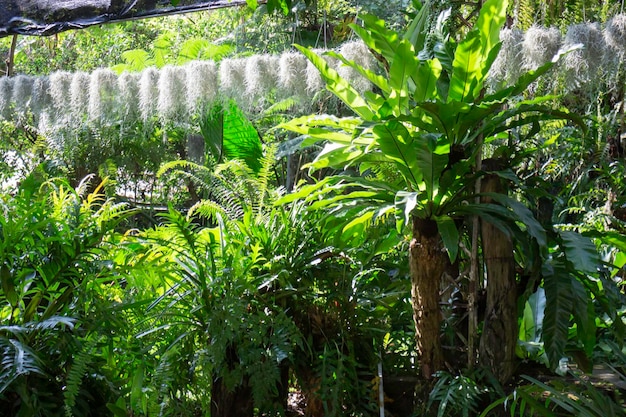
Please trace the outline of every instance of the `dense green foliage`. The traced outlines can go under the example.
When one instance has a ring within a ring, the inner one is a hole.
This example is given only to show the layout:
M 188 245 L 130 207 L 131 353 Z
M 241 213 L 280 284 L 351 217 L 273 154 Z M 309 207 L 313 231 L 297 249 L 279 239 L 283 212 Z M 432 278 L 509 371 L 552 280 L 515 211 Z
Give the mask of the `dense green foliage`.
M 618 2 L 599 1 L 435 2 L 296 2 L 277 0 L 242 8 L 105 26 L 43 39 L 19 39 L 14 69 L 22 74 L 41 75 L 63 70 L 127 75 L 157 67 L 162 75 L 195 61 L 223 61 L 296 47 L 320 73 L 329 94 L 288 96 L 270 90 L 248 107 L 219 92 L 183 117 L 128 117 L 127 109 L 100 107 L 98 120 L 69 106 L 59 110 L 60 129 L 39 131 L 34 114 L 12 113 L 0 126 L 0 344 L 0 411 L 8 416 L 311 416 L 376 416 L 382 407 L 391 415 L 615 416 L 624 414 L 626 373 L 626 246 L 623 55 L 585 85 L 560 78 L 555 69 L 579 50 L 561 51 L 553 61 L 494 77 L 499 52 L 509 47 L 499 33 L 509 17 L 522 30 L 534 23 L 567 27 L 591 17 L 605 21 L 618 12 Z M 510 248 L 512 325 L 505 323 L 499 284 L 492 246 Z M 359 37 L 376 62 L 359 61 L 348 48 L 322 53 L 311 48 L 334 45 Z M 508 367 L 494 361 L 493 339 L 512 356 Z M 430 296 L 433 327 L 424 328 L 424 298 Z M 613 378 L 605 382 L 592 375 L 594 365 L 601 365 Z M 511 347 L 494 337 L 505 333 L 500 324 L 514 331 Z M 351 84 L 350 72 L 361 74 L 367 83 Z M 421 242 L 433 243 L 426 252 L 416 251 Z

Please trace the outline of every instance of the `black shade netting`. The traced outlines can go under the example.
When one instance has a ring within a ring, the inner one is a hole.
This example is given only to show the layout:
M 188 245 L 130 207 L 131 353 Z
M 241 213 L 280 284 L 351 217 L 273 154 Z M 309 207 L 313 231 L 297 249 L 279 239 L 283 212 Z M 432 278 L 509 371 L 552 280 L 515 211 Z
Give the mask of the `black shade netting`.
M 71 29 L 79 29 L 98 24 L 119 21 L 198 11 L 245 4 L 244 0 L 222 0 L 204 1 L 182 0 L 177 1 L 167 0 L 138 0 L 132 1 L 110 0 L 0 0 L 0 37 L 16 34 L 45 36 Z

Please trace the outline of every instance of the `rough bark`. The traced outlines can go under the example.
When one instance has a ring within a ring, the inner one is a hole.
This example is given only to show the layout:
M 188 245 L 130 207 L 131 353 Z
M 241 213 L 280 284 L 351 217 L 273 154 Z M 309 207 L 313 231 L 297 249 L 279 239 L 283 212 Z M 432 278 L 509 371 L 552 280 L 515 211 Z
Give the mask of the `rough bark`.
M 481 226 L 482 240 L 482 248 L 487 276 L 487 296 L 485 318 L 479 349 L 479 360 L 480 364 L 490 370 L 500 383 L 505 383 L 510 379 L 515 369 L 515 349 L 518 338 L 517 307 L 517 288 L 515 274 L 515 265 L 512 242 L 505 234 L 491 224 L 483 222 Z M 482 179 L 482 192 L 491 192 L 506 193 L 506 188 L 500 178 L 494 175 L 488 175 Z M 483 202 L 489 202 L 489 198 L 483 197 Z
M 252 391 L 248 377 L 244 376 L 241 383 L 231 389 L 228 388 L 223 378 L 216 376 L 213 380 L 211 391 L 211 417 L 253 417 L 254 411 L 252 396 Z M 235 347 L 229 346 L 226 353 L 227 365 L 231 370 L 238 359 Z
M 447 255 L 442 246 L 441 240 L 435 221 L 413 218 L 413 238 L 410 244 L 409 252 L 410 269 L 412 284 L 412 301 L 416 335 L 417 348 L 420 359 L 420 368 L 422 376 L 426 379 L 431 379 L 434 373 L 442 369 L 444 363 L 440 335 L 441 314 L 439 305 L 440 297 L 440 281 L 448 262 Z

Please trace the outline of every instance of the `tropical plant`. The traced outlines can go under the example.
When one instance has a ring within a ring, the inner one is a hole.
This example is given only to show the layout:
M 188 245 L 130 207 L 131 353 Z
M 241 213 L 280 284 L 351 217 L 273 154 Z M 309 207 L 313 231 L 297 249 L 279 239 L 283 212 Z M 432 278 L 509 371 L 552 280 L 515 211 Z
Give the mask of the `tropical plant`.
M 424 27 L 428 18 L 429 3 L 425 4 L 403 35 L 388 30 L 381 21 L 372 16 L 363 16 L 365 27 L 352 27 L 380 61 L 386 72 L 381 75 L 363 68 L 335 53 L 328 53 L 367 77 L 378 89 L 361 95 L 322 59 L 310 50 L 299 48 L 320 71 L 329 89 L 354 111 L 355 117 L 309 116 L 296 119 L 280 126 L 306 136 L 305 145 L 326 139 L 329 143 L 310 166 L 312 170 L 330 167 L 357 170 L 361 176 L 332 176 L 300 192 L 311 201 L 323 198 L 315 205 L 347 209 L 343 232 L 394 212 L 399 214 L 399 231 L 406 224 L 411 226 L 413 239 L 409 250 L 416 335 L 422 375 L 427 379 L 444 366 L 439 337 L 440 318 L 439 295 L 440 278 L 450 265 L 457 262 L 463 234 L 473 230 L 470 244 L 477 248 L 478 224 L 468 221 L 475 215 L 484 221 L 482 250 L 488 276 L 487 314 L 481 344 L 481 360 L 502 382 L 512 375 L 517 333 L 516 287 L 512 240 L 522 244 L 541 246 L 545 246 L 545 231 L 524 205 L 509 197 L 499 178 L 508 176 L 506 169 L 512 162 L 513 152 L 495 153 L 491 165 L 482 161 L 484 144 L 496 144 L 507 132 L 528 125 L 534 126 L 521 140 L 534 134 L 540 121 L 557 118 L 576 119 L 571 114 L 553 108 L 542 98 L 524 100 L 517 97 L 554 64 L 549 63 L 520 77 L 516 84 L 486 95 L 483 87 L 488 71 L 498 52 L 498 35 L 505 18 L 506 3 L 488 0 L 484 5 L 474 29 L 459 44 L 439 43 L 431 50 L 426 48 Z M 367 173 L 386 167 L 397 171 L 396 181 L 374 181 Z M 329 194 L 324 188 L 330 185 L 343 194 Z M 486 346 L 505 346 L 497 352 L 486 350 Z
M 132 213 L 124 207 L 104 198 L 98 186 L 92 194 L 82 194 L 87 187 L 87 180 L 75 191 L 62 181 L 46 179 L 45 171 L 40 167 L 24 180 L 13 195 L 3 194 L 0 203 L 0 277 L 2 285 L 0 296 L 2 325 L 0 329 L 1 360 L 0 383 L 0 402 L 4 411 L 10 415 L 23 416 L 92 415 L 103 412 L 107 403 L 115 402 L 124 383 L 115 368 L 108 366 L 104 352 L 112 334 L 122 335 L 124 326 L 120 321 L 123 310 L 120 283 L 124 275 L 110 256 L 109 243 L 116 227 Z
M 570 381 L 554 379 L 547 383 L 529 376 L 522 377 L 531 384 L 518 386 L 513 393 L 494 402 L 481 413 L 480 417 L 488 416 L 494 410 L 504 406 L 508 408 L 511 416 L 567 416 L 572 415 L 589 417 L 612 416 L 624 416 L 624 401 L 623 390 L 617 389 L 602 381 L 592 382 L 588 377 L 569 372 Z M 621 382 L 626 381 L 626 376 L 613 368 L 615 375 Z

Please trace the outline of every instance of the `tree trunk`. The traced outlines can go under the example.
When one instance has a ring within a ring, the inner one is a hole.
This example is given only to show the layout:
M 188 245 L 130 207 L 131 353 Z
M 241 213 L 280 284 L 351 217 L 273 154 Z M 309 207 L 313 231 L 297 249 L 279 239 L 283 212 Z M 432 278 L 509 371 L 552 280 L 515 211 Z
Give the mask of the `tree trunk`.
M 253 417 L 254 411 L 252 397 L 252 391 L 248 381 L 246 380 L 240 385 L 236 386 L 233 390 L 229 390 L 226 386 L 222 378 L 216 378 L 213 382 L 211 393 L 211 417 Z
M 431 379 L 434 373 L 442 369 L 444 361 L 440 339 L 440 331 L 441 315 L 439 303 L 440 299 L 440 281 L 448 263 L 448 258 L 443 246 L 435 221 L 413 218 L 413 238 L 410 244 L 409 257 L 412 286 L 412 301 L 416 335 L 417 348 L 420 359 L 420 368 L 422 376 L 426 379 Z
M 243 376 L 242 381 L 230 390 L 226 383 L 222 377 L 214 376 L 211 388 L 211 417 L 253 417 L 254 411 L 254 406 L 252 396 L 252 390 L 250 384 L 249 377 Z M 226 357 L 227 365 L 231 371 L 239 360 L 235 346 L 229 346 L 226 351 Z
M 515 367 L 515 350 L 518 338 L 517 307 L 517 288 L 515 274 L 515 265 L 512 242 L 504 233 L 489 223 L 482 222 L 481 228 L 482 238 L 482 248 L 487 276 L 487 296 L 484 326 L 479 349 L 479 360 L 480 364 L 490 370 L 500 383 L 506 383 L 513 374 Z M 495 175 L 488 175 L 482 179 L 482 192 L 489 192 L 506 193 L 506 188 L 499 177 Z M 490 170 L 488 165 L 495 161 L 485 161 L 485 169 Z M 481 200 L 486 203 L 491 201 L 486 196 Z

